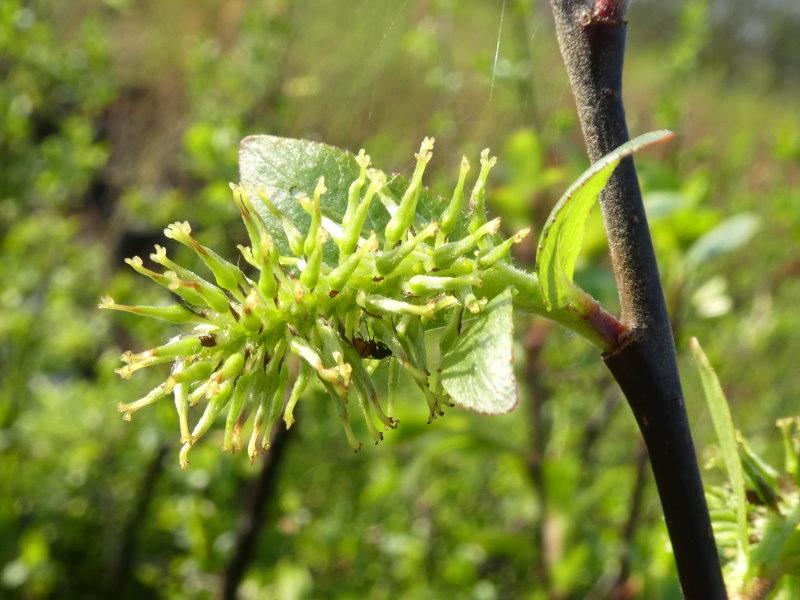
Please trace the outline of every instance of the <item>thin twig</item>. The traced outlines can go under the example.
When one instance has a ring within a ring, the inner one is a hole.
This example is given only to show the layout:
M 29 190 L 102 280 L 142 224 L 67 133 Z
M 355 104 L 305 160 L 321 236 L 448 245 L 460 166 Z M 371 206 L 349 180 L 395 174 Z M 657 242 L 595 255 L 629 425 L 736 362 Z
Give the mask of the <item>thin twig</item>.
M 136 495 L 134 509 L 130 515 L 121 534 L 118 551 L 108 572 L 107 589 L 109 594 L 122 592 L 128 588 L 133 569 L 137 562 L 138 535 L 153 499 L 156 485 L 164 469 L 164 459 L 168 449 L 168 444 L 162 444 L 155 451 L 147 467 Z
M 535 539 L 537 550 L 535 569 L 535 578 L 549 598 L 553 598 L 552 583 L 550 572 L 550 552 L 547 533 L 549 520 L 548 494 L 544 474 L 544 461 L 550 428 L 543 409 L 551 394 L 542 375 L 540 356 L 551 329 L 549 322 L 541 320 L 536 320 L 531 323 L 524 341 L 527 361 L 526 369 L 527 387 L 531 396 L 530 409 L 530 423 L 532 446 L 527 463 L 528 472 L 539 504 L 539 517 L 536 524 Z
M 274 496 L 279 469 L 284 457 L 287 441 L 291 435 L 296 435 L 296 423 L 290 431 L 279 425 L 273 437 L 268 454 L 264 457 L 260 473 L 254 481 L 248 493 L 246 503 L 239 526 L 235 547 L 235 552 L 228 564 L 223 577 L 222 596 L 223 600 L 232 600 L 236 598 L 237 591 L 253 559 L 260 534 L 264 524 L 266 512 L 271 500 Z

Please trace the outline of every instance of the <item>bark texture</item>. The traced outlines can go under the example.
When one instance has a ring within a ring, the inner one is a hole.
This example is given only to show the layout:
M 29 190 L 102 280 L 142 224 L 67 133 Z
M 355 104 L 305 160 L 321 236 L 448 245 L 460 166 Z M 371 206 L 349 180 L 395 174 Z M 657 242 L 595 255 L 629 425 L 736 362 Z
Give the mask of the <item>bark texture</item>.
M 620 164 L 601 197 L 601 206 L 608 235 L 610 254 L 622 309 L 621 321 L 630 329 L 629 335 L 603 359 L 628 400 L 646 443 L 673 547 L 683 593 L 688 599 L 723 600 L 726 595 L 683 398 L 671 328 L 633 158 L 626 158 Z M 596 0 L 592 3 L 578 0 L 551 0 L 559 43 L 571 84 L 589 157 L 594 161 L 629 140 L 622 95 L 622 78 L 627 26 L 624 20 L 624 3 L 620 0 Z

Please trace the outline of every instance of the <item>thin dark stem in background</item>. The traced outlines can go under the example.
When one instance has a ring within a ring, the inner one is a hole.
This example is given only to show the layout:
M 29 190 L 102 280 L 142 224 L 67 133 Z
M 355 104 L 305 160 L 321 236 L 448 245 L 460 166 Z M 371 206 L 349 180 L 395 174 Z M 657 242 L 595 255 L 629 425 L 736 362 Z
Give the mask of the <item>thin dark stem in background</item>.
M 154 496 L 156 484 L 164 469 L 164 459 L 168 450 L 168 444 L 162 444 L 156 450 L 147 467 L 137 493 L 134 508 L 127 521 L 121 534 L 118 551 L 108 572 L 107 589 L 109 593 L 121 593 L 129 587 L 132 570 L 137 562 L 138 534 L 141 529 Z
M 531 395 L 530 410 L 530 423 L 532 446 L 527 463 L 528 471 L 539 505 L 539 517 L 536 524 L 536 533 L 537 557 L 535 567 L 535 579 L 549 598 L 553 598 L 550 570 L 550 553 L 547 534 L 549 517 L 549 510 L 547 488 L 544 476 L 544 460 L 549 434 L 550 425 L 543 409 L 551 394 L 544 381 L 540 359 L 540 355 L 551 329 L 549 322 L 536 319 L 530 326 L 525 339 L 527 387 Z
M 603 395 L 603 403 L 599 408 L 590 418 L 585 428 L 583 438 L 579 447 L 579 455 L 583 470 L 587 475 L 591 474 L 592 470 L 597 459 L 595 449 L 603 434 L 608 428 L 622 401 L 621 396 L 614 382 L 609 377 L 608 381 L 598 383 L 598 388 L 605 388 Z
M 673 339 L 652 242 L 633 160 L 629 158 L 621 162 L 601 197 L 601 205 L 608 235 L 610 254 L 622 308 L 622 320 L 631 333 L 603 359 L 628 400 L 647 446 L 673 549 L 683 593 L 688 599 L 723 600 L 726 595 L 681 389 Z M 559 44 L 569 77 L 589 157 L 593 162 L 629 139 L 622 97 L 622 75 L 626 36 L 623 0 L 551 0 Z
M 629 600 L 635 597 L 635 590 L 631 589 L 629 582 L 631 574 L 631 562 L 634 537 L 639 526 L 647 479 L 648 456 L 645 446 L 640 446 L 637 452 L 635 477 L 629 507 L 628 517 L 622 529 L 621 540 L 623 547 L 619 570 L 610 597 L 615 600 Z
M 290 431 L 279 425 L 273 438 L 269 452 L 263 459 L 261 470 L 257 478 L 253 481 L 246 498 L 246 503 L 239 526 L 234 553 L 225 570 L 223 577 L 222 596 L 223 600 L 232 600 L 236 598 L 237 591 L 254 557 L 257 544 L 265 519 L 267 509 L 275 495 L 277 479 L 280 466 L 283 461 L 288 439 L 295 434 L 296 423 Z

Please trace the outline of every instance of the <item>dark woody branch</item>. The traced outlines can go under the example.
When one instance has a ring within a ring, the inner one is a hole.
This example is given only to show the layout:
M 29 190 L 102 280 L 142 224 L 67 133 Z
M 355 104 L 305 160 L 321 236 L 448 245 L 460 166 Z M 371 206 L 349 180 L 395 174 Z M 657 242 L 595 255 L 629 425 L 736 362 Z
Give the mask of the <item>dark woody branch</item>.
M 605 355 L 604 360 L 628 400 L 647 445 L 673 548 L 685 598 L 718 600 L 726 596 L 683 398 L 673 339 L 655 256 L 633 159 L 627 158 L 621 162 L 601 197 L 601 205 L 608 235 L 611 260 L 620 297 L 622 321 L 631 332 L 616 348 Z M 624 19 L 625 2 L 618 0 L 595 0 L 593 4 L 578 0 L 551 0 L 559 43 L 571 84 L 589 157 L 594 161 L 629 140 L 622 95 L 622 76 L 627 26 Z

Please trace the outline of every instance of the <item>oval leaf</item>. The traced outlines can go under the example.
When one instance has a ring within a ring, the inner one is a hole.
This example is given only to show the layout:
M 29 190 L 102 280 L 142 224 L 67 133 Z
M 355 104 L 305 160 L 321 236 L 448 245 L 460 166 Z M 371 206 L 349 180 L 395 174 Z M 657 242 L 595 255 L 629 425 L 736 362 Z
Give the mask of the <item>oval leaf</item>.
M 455 404 L 483 414 L 502 414 L 513 410 L 518 402 L 518 390 L 512 366 L 513 327 L 511 290 L 507 289 L 489 302 L 482 313 L 458 339 L 454 348 L 443 357 L 441 368 L 441 383 Z
M 573 183 L 559 200 L 551 213 L 541 233 L 536 258 L 536 267 L 545 303 L 549 309 L 565 306 L 576 297 L 573 281 L 574 269 L 581 247 L 589 214 L 603 189 L 620 161 L 641 149 L 672 139 L 675 134 L 665 129 L 642 135 L 626 143 L 596 162 Z

